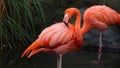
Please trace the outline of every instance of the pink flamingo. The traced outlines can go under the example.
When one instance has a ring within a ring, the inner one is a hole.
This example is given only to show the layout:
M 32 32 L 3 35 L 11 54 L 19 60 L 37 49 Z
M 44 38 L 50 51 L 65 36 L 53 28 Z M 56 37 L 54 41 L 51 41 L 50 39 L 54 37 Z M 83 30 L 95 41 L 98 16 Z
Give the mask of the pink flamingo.
M 65 10 L 65 13 L 63 21 L 65 22 L 60 22 L 52 25 L 52 26 L 46 28 L 42 31 L 37 39 L 24 51 L 21 57 L 27 56 L 29 58 L 33 55 L 37 53 L 42 52 L 57 53 L 59 56 L 57 66 L 57 68 L 61 68 L 62 60 L 62 56 L 68 52 L 75 51 L 80 49 L 83 43 L 83 40 L 82 35 L 80 31 L 80 29 L 81 15 L 78 9 L 73 8 L 69 8 Z M 74 15 L 72 14 L 76 14 L 77 17 L 75 22 L 75 26 L 71 24 L 68 24 L 68 20 Z
M 114 10 L 104 5 L 96 5 L 94 6 L 93 6 L 85 10 L 84 15 L 84 23 L 82 28 L 81 29 L 82 34 L 84 34 L 89 31 L 93 29 L 96 29 L 100 31 L 99 45 L 98 56 L 98 62 L 99 62 L 101 57 L 102 51 L 102 45 L 103 47 L 102 40 L 102 31 L 106 30 L 109 26 L 117 24 L 120 24 L 120 14 L 118 13 Z

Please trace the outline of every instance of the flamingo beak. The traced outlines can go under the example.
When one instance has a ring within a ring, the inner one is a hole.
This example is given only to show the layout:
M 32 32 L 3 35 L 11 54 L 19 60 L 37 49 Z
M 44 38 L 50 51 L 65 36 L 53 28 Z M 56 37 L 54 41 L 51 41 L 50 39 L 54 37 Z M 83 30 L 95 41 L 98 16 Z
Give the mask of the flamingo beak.
M 67 22 L 63 21 L 66 26 L 69 27 Z
M 68 20 L 69 20 L 68 15 L 69 14 L 65 14 L 64 18 L 63 19 L 64 24 L 68 27 L 69 27 Z

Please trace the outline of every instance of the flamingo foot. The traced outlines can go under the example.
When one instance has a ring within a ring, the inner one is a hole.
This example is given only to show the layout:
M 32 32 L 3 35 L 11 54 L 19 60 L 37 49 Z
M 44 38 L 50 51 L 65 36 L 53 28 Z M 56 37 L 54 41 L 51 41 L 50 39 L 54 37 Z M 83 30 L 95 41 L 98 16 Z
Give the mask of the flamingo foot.
M 98 53 L 98 63 L 102 62 L 101 61 L 100 62 L 102 53 L 102 48 L 99 48 Z

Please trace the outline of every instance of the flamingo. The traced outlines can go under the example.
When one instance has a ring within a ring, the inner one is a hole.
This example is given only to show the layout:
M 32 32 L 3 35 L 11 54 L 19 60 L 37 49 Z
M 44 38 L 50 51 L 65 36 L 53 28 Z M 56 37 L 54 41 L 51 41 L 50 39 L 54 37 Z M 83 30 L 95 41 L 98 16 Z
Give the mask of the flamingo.
M 103 48 L 102 39 L 102 31 L 106 30 L 108 27 L 116 24 L 120 24 L 120 14 L 116 12 L 116 11 L 111 8 L 104 5 L 95 5 L 85 10 L 84 15 L 84 20 L 82 21 L 84 21 L 83 25 L 81 29 L 81 33 L 84 34 L 87 32 L 88 32 L 93 29 L 96 29 L 100 31 L 99 38 L 99 42 L 98 57 L 98 62 L 100 62 L 100 60 L 102 53 L 102 46 Z
M 29 58 L 35 54 L 41 52 L 54 53 L 58 54 L 59 58 L 58 57 L 57 68 L 61 68 L 62 64 L 62 56 L 68 52 L 79 50 L 82 46 L 83 44 L 83 40 L 82 36 L 80 32 L 80 27 L 81 15 L 79 11 L 80 10 L 78 10 L 74 8 L 69 8 L 65 10 L 65 14 L 63 20 L 65 22 L 60 22 L 52 25 L 48 27 L 43 30 L 35 41 L 24 51 L 21 57 L 27 56 L 27 58 Z M 69 24 L 71 23 L 65 23 L 68 22 L 68 18 L 69 19 L 74 15 L 72 14 L 76 14 L 77 18 L 76 19 L 75 25 Z

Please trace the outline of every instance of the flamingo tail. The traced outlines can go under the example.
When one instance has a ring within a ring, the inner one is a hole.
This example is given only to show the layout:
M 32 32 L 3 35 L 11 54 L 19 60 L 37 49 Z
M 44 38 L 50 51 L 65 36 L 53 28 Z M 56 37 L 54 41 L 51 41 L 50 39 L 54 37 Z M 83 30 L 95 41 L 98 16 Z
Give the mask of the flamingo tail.
M 41 45 L 40 39 L 39 38 L 33 42 L 23 53 L 21 57 L 28 56 L 28 58 L 37 53 L 41 51 L 41 49 L 39 48 Z

